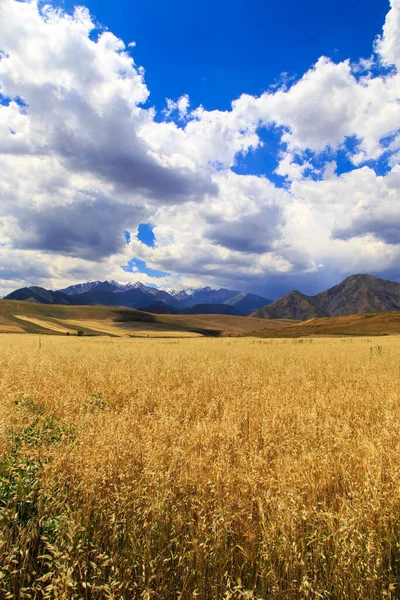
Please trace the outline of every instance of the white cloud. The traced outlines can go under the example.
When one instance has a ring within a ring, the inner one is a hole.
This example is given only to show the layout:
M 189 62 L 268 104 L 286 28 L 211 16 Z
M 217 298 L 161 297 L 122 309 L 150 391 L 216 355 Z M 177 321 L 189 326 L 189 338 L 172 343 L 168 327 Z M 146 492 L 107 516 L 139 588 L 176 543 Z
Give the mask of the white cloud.
M 263 122 L 266 126 L 273 124 L 284 128 L 282 139 L 290 152 L 303 152 L 308 149 L 319 154 L 327 148 L 335 150 L 344 144 L 347 138 L 355 137 L 360 141 L 358 161 L 379 158 L 386 148 L 381 144 L 381 139 L 397 131 L 400 123 L 400 77 L 396 74 L 379 77 L 364 76 L 358 79 L 353 74 L 349 60 L 336 64 L 323 56 L 303 77 L 288 90 L 279 90 L 273 94 L 267 93 L 258 98 L 243 96 L 233 103 L 233 112 L 242 117 L 247 114 L 255 121 Z
M 163 112 L 168 116 L 169 116 L 176 111 L 178 112 L 180 118 L 183 119 L 187 116 L 189 109 L 190 105 L 190 101 L 189 97 L 186 93 L 176 101 L 167 98 L 166 103 L 167 101 L 167 109 Z
M 400 68 L 400 0 L 390 0 L 390 5 L 391 7 L 386 17 L 382 36 L 378 37 L 376 44 L 376 50 L 380 55 L 382 62 L 387 66 L 395 65 L 399 70 Z

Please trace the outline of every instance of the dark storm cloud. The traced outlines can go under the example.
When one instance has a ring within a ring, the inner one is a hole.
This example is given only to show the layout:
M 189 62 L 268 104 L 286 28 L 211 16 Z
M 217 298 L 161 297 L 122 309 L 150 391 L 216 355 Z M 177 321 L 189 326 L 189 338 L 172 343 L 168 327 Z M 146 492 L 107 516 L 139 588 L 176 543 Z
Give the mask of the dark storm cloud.
M 102 197 L 90 203 L 86 202 L 81 202 L 68 205 L 27 211 L 17 216 L 17 222 L 22 234 L 21 238 L 14 244 L 21 249 L 39 250 L 73 256 L 90 260 L 100 259 L 115 254 L 126 244 L 122 232 L 126 225 L 141 218 L 142 210 L 125 205 L 116 204 Z
M 217 217 L 209 218 L 210 224 L 205 231 L 205 236 L 213 242 L 219 245 L 234 251 L 259 254 L 272 251 L 275 247 L 282 235 L 282 227 L 284 224 L 284 217 L 279 207 L 263 207 L 260 212 L 251 215 L 247 215 L 233 221 L 229 221 L 221 217 Z
M 47 266 L 33 265 L 27 265 L 25 261 L 20 263 L 8 264 L 0 265 L 0 280 L 8 281 L 19 280 L 35 282 L 39 279 L 48 275 L 48 270 Z
M 385 216 L 369 215 L 362 218 L 354 219 L 350 226 L 342 228 L 337 228 L 333 230 L 332 235 L 333 239 L 349 240 L 353 238 L 369 234 L 373 235 L 376 239 L 388 244 L 395 245 L 400 244 L 400 228 L 397 221 L 393 220 L 393 216 Z

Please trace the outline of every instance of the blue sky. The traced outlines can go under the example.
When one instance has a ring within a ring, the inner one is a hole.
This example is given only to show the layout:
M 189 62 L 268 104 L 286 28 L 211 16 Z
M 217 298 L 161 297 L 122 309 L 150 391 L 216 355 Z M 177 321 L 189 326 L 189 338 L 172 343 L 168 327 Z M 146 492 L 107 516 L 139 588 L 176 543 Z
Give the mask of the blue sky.
M 100 23 L 126 42 L 136 41 L 134 52 L 135 62 L 146 69 L 146 82 L 151 92 L 149 101 L 162 111 L 165 105 L 165 98 L 176 98 L 188 93 L 195 106 L 202 104 L 209 110 L 228 109 L 232 100 L 244 93 L 258 95 L 280 80 L 282 73 L 287 73 L 288 77 L 297 79 L 323 55 L 339 61 L 349 58 L 353 61 L 371 54 L 372 41 L 382 28 L 388 8 L 387 0 L 361 0 L 322 2 L 318 0 L 289 0 L 285 2 L 260 0 L 190 0 L 148 0 L 144 1 L 128 0 L 85 0 L 85 4 Z M 69 0 L 61 4 L 71 10 L 76 3 Z
M 84 0 L 76 12 L 72 1 L 3 0 L 0 18 L 0 171 L 0 249 L 1 255 L 0 286 L 3 292 L 26 283 L 55 288 L 87 279 L 139 280 L 168 288 L 201 285 L 224 286 L 274 297 L 294 287 L 313 294 L 357 271 L 399 279 L 400 237 L 395 224 L 400 217 L 400 0 L 275 2 L 234 0 L 173 1 L 157 0 Z

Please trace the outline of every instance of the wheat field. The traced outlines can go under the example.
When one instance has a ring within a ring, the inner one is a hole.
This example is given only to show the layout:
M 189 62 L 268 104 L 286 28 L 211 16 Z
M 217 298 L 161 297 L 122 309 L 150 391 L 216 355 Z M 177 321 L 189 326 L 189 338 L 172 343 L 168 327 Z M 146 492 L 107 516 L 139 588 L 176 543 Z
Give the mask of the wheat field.
M 400 337 L 296 340 L 222 339 L 121 339 L 1 334 L 0 343 L 0 597 L 6 599 L 40 598 L 59 599 L 304 599 L 367 599 L 400 598 Z

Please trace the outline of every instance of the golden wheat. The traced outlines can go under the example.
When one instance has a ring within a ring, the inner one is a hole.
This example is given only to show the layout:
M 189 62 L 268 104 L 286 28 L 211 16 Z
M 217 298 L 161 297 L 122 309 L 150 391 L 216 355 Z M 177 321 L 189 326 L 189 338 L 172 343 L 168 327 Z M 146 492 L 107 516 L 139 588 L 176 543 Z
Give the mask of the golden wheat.
M 400 338 L 285 340 L 227 339 L 191 339 L 173 340 L 19 336 L 3 334 L 0 339 L 0 598 L 114 599 L 233 598 L 295 599 L 312 598 L 351 599 L 400 598 Z

